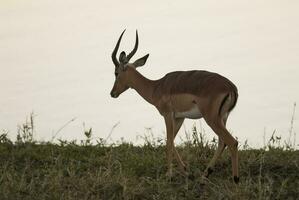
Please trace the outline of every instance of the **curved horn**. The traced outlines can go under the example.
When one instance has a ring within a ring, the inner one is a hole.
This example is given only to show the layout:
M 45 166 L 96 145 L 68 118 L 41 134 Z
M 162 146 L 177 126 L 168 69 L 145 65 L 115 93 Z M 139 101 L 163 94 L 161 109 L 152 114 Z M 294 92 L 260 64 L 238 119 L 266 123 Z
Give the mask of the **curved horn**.
M 136 29 L 136 37 L 134 49 L 130 52 L 132 53 L 129 53 L 127 57 L 128 61 L 131 59 L 136 52 L 138 48 L 138 42 L 139 44 L 138 37 L 138 32 Z
M 116 68 L 117 67 L 119 66 L 119 62 L 116 57 L 117 52 L 120 44 L 120 42 L 124 33 L 126 30 L 126 28 L 121 34 L 115 47 L 112 53 L 112 60 Z

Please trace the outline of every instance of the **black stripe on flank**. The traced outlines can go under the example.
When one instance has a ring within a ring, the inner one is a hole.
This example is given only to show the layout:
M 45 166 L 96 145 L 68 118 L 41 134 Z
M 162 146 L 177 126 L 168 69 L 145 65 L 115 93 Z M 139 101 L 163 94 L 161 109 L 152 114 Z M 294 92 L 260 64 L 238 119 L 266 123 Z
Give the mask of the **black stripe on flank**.
M 218 114 L 220 115 L 225 102 L 226 102 L 227 98 L 228 100 L 229 94 L 227 94 L 222 101 L 220 106 Z
M 238 93 L 237 92 L 233 92 L 234 94 L 234 102 L 232 106 L 230 107 L 229 112 L 233 110 L 236 105 L 238 97 Z

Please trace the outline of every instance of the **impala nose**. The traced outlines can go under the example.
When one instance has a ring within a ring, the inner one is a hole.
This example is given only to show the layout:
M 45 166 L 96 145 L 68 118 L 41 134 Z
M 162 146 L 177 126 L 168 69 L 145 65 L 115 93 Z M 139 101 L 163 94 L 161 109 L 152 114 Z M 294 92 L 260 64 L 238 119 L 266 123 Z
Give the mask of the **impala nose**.
M 111 91 L 110 94 L 112 98 L 117 98 L 118 96 L 115 92 Z

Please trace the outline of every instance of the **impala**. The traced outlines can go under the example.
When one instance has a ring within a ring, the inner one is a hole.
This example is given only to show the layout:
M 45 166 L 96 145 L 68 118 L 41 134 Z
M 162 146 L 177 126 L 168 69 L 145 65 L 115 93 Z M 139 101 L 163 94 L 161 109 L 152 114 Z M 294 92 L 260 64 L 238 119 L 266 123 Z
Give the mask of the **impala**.
M 235 106 L 238 98 L 238 92 L 236 86 L 228 79 L 216 73 L 201 70 L 185 71 L 177 71 L 168 73 L 162 78 L 158 80 L 149 80 L 135 69 L 145 64 L 149 54 L 131 63 L 130 60 L 136 52 L 138 47 L 138 33 L 136 30 L 136 39 L 134 49 L 127 55 L 123 50 L 120 54 L 119 59 L 116 57 L 122 37 L 125 31 L 125 29 L 121 34 L 112 53 L 112 60 L 115 66 L 115 81 L 110 94 L 113 98 L 117 98 L 118 96 L 129 88 L 135 89 L 145 100 L 156 107 L 160 114 L 164 117 L 167 135 L 166 141 L 167 157 L 167 167 L 168 165 L 167 175 L 172 175 L 172 161 L 174 156 L 177 161 L 180 168 L 185 171 L 186 167 L 180 156 L 174 147 L 174 140 L 185 118 L 194 119 L 204 118 L 206 122 L 218 136 L 218 146 L 211 160 L 204 171 L 203 176 L 206 177 L 211 173 L 216 161 L 221 155 L 227 145 L 231 153 L 232 167 L 232 171 L 234 182 L 238 183 L 239 179 L 238 168 L 238 141 L 230 134 L 226 128 L 226 124 L 229 114 Z

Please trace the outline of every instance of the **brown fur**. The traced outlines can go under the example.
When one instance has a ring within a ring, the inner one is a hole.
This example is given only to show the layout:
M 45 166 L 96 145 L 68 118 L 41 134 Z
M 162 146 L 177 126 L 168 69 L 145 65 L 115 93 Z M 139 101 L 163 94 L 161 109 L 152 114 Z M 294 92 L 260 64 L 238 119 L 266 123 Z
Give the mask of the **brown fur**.
M 238 142 L 232 137 L 225 127 L 228 115 L 237 102 L 238 92 L 236 86 L 228 79 L 216 73 L 205 71 L 178 71 L 169 73 L 159 80 L 149 80 L 138 72 L 132 64 L 128 64 L 125 70 L 119 70 L 120 74 L 115 84 L 111 93 L 117 93 L 118 95 L 127 89 L 118 91 L 115 89 L 118 84 L 121 84 L 123 88 L 133 88 L 148 102 L 154 105 L 163 117 L 164 117 L 167 131 L 167 155 L 169 174 L 173 173 L 171 165 L 173 152 L 178 163 L 181 169 L 185 169 L 185 165 L 174 147 L 174 139 L 185 118 L 176 118 L 174 113 L 187 111 L 197 105 L 203 117 L 207 123 L 219 137 L 219 145 L 212 159 L 208 165 L 205 174 L 207 176 L 210 168 L 214 166 L 215 162 L 220 156 L 227 145 L 232 155 L 233 176 L 238 177 L 238 157 L 237 146 Z
M 166 74 L 164 77 L 156 81 L 156 84 L 154 94 L 158 96 L 166 95 L 183 94 L 185 93 L 194 94 L 197 96 L 206 96 L 209 92 L 213 91 L 213 93 L 216 91 L 226 92 L 237 91 L 236 87 L 231 81 L 224 77 L 216 73 L 200 70 L 194 70 L 192 71 L 177 71 Z
M 169 73 L 159 80 L 149 80 L 138 72 L 136 68 L 144 65 L 148 57 L 148 54 L 132 63 L 127 63 L 137 50 L 138 44 L 138 35 L 136 31 L 136 43 L 133 51 L 126 57 L 125 53 L 122 53 L 120 62 L 117 62 L 116 55 L 123 32 L 120 37 L 112 54 L 112 59 L 115 65 L 115 73 L 116 77 L 113 88 L 110 93 L 112 97 L 116 98 L 129 88 L 133 88 L 148 102 L 155 106 L 164 118 L 166 127 L 167 137 L 167 155 L 168 175 L 172 175 L 172 160 L 174 155 L 181 169 L 185 171 L 186 167 L 178 153 L 174 147 L 174 140 L 185 118 L 197 119 L 202 117 L 218 136 L 219 140 L 218 148 L 215 152 L 204 173 L 206 177 L 210 174 L 216 161 L 221 155 L 227 145 L 231 153 L 232 161 L 232 171 L 235 182 L 239 181 L 238 162 L 238 141 L 226 130 L 226 121 L 231 110 L 235 107 L 238 97 L 238 91 L 235 85 L 228 79 L 216 73 L 201 70 L 185 71 L 177 71 Z
M 154 87 L 152 97 L 156 103 L 156 104 L 160 104 L 160 108 L 159 111 L 163 111 L 167 112 L 168 109 L 163 104 L 174 99 L 172 97 L 179 95 L 185 95 L 185 99 L 181 98 L 179 99 L 186 101 L 186 97 L 188 94 L 196 97 L 190 100 L 189 104 L 196 102 L 196 103 L 201 104 L 200 101 L 202 99 L 214 99 L 214 95 L 224 94 L 226 95 L 230 93 L 236 94 L 232 104 L 232 105 L 236 105 L 238 92 L 236 86 L 228 79 L 216 73 L 200 70 L 194 70 L 192 71 L 177 71 L 166 74 L 164 77 L 158 80 L 154 81 Z

